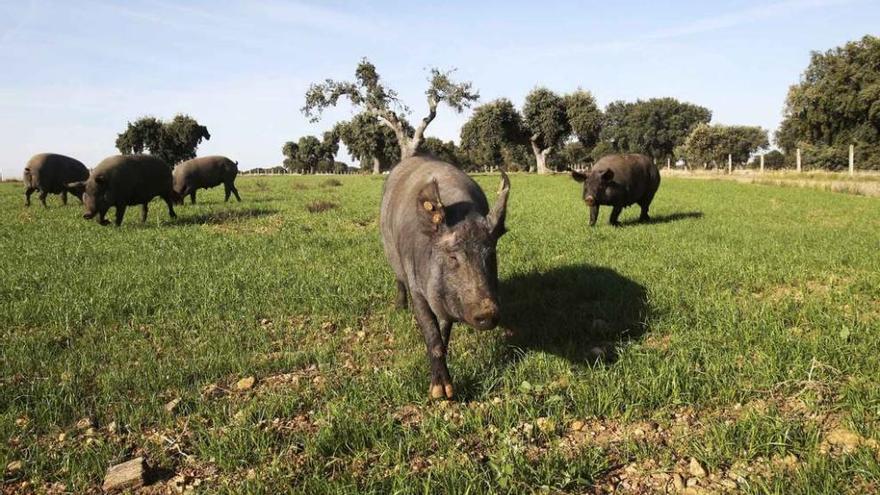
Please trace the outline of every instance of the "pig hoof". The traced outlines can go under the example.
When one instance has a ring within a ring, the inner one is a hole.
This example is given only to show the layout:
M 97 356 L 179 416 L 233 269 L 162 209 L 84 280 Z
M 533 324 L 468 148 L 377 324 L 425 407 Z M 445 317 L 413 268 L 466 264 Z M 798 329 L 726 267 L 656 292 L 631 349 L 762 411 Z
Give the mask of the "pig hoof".
M 454 396 L 454 392 L 452 384 L 440 385 L 442 384 L 435 384 L 431 386 L 429 393 L 432 400 L 437 400 L 452 399 Z
M 105 226 L 109 225 L 112 223 L 108 220 L 102 220 L 98 223 L 100 223 L 100 225 Z

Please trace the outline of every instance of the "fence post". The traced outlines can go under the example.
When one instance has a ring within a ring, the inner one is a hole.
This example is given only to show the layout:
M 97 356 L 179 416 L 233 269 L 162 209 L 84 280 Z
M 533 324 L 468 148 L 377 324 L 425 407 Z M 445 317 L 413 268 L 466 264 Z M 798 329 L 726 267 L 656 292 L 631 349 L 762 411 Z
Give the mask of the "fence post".
M 671 161 L 670 157 L 667 157 L 667 165 L 666 167 L 668 171 L 671 167 Z
M 761 154 L 760 157 L 760 173 L 763 173 L 764 171 L 764 166 L 765 154 Z
M 731 174 L 732 174 L 732 154 L 728 154 L 728 173 Z
M 852 176 L 854 175 L 854 145 L 852 144 L 850 145 L 849 146 L 849 175 Z
M 801 163 L 801 152 L 800 148 L 797 148 L 796 153 L 796 169 L 799 174 L 802 170 Z

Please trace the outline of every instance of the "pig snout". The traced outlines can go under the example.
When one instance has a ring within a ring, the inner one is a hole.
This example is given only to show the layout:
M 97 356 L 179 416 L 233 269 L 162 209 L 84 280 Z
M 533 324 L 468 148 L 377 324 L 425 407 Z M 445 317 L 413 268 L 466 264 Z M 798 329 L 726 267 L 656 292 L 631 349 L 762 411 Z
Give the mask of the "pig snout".
M 497 302 L 489 298 L 484 298 L 480 303 L 473 311 L 470 319 L 474 327 L 481 330 L 487 330 L 496 327 L 500 318 L 500 310 Z
M 595 202 L 595 200 L 594 196 L 590 195 L 584 198 L 585 203 L 589 206 L 594 206 Z

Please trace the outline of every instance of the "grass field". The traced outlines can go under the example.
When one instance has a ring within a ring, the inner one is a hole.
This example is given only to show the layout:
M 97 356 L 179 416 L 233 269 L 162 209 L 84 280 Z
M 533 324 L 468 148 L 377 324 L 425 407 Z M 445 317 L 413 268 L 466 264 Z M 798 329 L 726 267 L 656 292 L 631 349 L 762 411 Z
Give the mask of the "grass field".
M 176 222 L 155 202 L 146 225 L 139 225 L 139 210 L 131 208 L 121 229 L 82 220 L 79 206 L 24 207 L 21 185 L 0 183 L 0 469 L 6 468 L 0 492 L 98 492 L 107 467 L 143 454 L 151 468 L 149 494 L 190 488 L 203 493 L 393 493 L 658 492 L 683 488 L 693 493 L 869 493 L 880 488 L 880 199 L 822 191 L 711 181 L 664 179 L 654 204 L 652 225 L 632 224 L 638 209 L 625 210 L 622 229 L 607 226 L 608 207 L 592 230 L 576 184 L 568 178 L 513 175 L 507 234 L 498 245 L 503 324 L 486 333 L 455 326 L 449 363 L 458 396 L 455 402 L 430 402 L 424 345 L 410 313 L 393 309 L 394 284 L 377 233 L 381 178 L 346 176 L 335 186 L 324 177 L 244 177 L 238 180 L 243 202 L 223 204 L 221 188 L 199 194 L 202 204 L 180 206 Z M 495 192 L 498 176 L 479 176 L 485 190 Z

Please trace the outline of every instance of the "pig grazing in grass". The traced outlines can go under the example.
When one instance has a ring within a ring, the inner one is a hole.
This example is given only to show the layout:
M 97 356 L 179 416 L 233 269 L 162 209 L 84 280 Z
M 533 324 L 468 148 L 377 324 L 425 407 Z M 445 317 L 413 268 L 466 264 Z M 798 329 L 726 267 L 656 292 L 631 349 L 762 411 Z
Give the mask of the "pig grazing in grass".
M 77 160 L 63 155 L 51 153 L 42 153 L 33 156 L 28 162 L 23 173 L 23 180 L 26 188 L 25 192 L 26 206 L 30 206 L 31 202 L 30 198 L 34 191 L 40 191 L 39 199 L 45 208 L 47 194 L 60 194 L 63 204 L 67 205 L 67 198 L 68 190 L 66 185 L 71 182 L 85 180 L 90 175 L 87 167 Z M 82 196 L 73 191 L 80 200 Z
M 649 221 L 648 209 L 660 184 L 659 170 L 649 157 L 639 154 L 617 154 L 605 156 L 595 163 L 588 173 L 573 171 L 571 173 L 574 180 L 584 183 L 583 190 L 583 198 L 589 209 L 591 226 L 595 225 L 598 215 L 600 205 L 611 205 L 610 225 L 619 226 L 618 218 L 623 208 L 638 203 L 642 209 L 639 221 Z
M 402 161 L 391 172 L 385 184 L 380 214 L 381 234 L 386 255 L 396 276 L 398 308 L 406 306 L 408 298 L 425 340 L 431 373 L 430 397 L 436 399 L 453 398 L 453 386 L 446 362 L 450 333 L 453 322 L 462 322 L 479 329 L 491 329 L 497 325 L 500 315 L 497 293 L 498 286 L 496 244 L 505 231 L 505 216 L 510 183 L 503 171 L 498 198 L 491 210 L 482 189 L 466 174 L 452 165 L 431 157 L 417 156 Z
M 230 194 L 234 194 L 239 203 L 241 199 L 234 183 L 238 170 L 237 163 L 224 156 L 205 156 L 186 161 L 176 166 L 173 173 L 174 181 L 174 190 L 180 198 L 181 204 L 184 197 L 190 195 L 191 204 L 195 204 L 197 188 L 211 188 L 223 183 L 225 190 L 225 201 L 229 200 Z
M 158 195 L 166 202 L 171 217 L 176 218 L 172 203 L 176 197 L 172 188 L 172 176 L 171 169 L 162 159 L 149 155 L 134 154 L 112 156 L 105 159 L 93 170 L 87 180 L 69 184 L 69 189 L 80 193 L 85 207 L 84 218 L 91 219 L 97 215 L 99 221 L 103 226 L 110 223 L 104 218 L 109 208 L 115 207 L 115 226 L 121 225 L 127 206 L 142 205 L 142 222 L 146 221 L 149 202 Z

